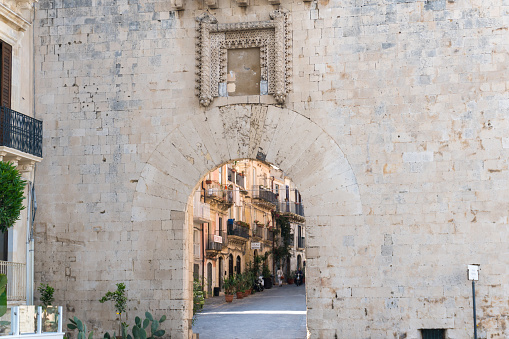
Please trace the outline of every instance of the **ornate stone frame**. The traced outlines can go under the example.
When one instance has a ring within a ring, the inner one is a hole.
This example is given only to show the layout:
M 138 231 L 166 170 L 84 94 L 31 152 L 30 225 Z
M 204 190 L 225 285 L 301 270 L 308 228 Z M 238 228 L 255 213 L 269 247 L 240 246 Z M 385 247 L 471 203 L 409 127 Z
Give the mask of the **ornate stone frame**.
M 222 24 L 218 24 L 216 18 L 206 12 L 197 18 L 198 25 L 197 54 L 197 94 L 202 106 L 209 106 L 215 97 L 219 97 L 219 86 L 226 81 L 227 59 L 227 49 L 256 47 L 260 48 L 261 80 L 267 82 L 267 93 L 273 95 L 277 103 L 283 104 L 290 89 L 291 65 L 291 43 L 288 12 L 283 10 L 276 10 L 270 14 L 271 20 L 265 21 Z

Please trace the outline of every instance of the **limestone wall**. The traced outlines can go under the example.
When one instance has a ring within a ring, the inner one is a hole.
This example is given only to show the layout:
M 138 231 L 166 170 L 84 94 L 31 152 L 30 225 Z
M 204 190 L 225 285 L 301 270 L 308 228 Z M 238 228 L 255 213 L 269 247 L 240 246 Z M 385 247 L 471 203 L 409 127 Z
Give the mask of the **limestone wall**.
M 308 328 L 312 338 L 420 338 L 420 328 L 446 328 L 449 339 L 470 337 L 472 325 L 471 285 L 466 276 L 466 264 L 481 263 L 481 278 L 477 285 L 479 332 L 483 337 L 507 338 L 509 274 L 508 270 L 507 135 L 509 100 L 508 47 L 509 5 L 503 1 L 422 0 L 394 1 L 280 1 L 290 15 L 292 89 L 281 108 L 272 96 L 215 98 L 209 107 L 200 106 L 195 90 L 197 17 L 206 10 L 201 1 L 186 1 L 183 11 L 175 11 L 170 1 L 73 1 L 39 0 L 36 21 L 36 112 L 44 121 L 44 161 L 37 171 L 38 197 L 36 274 L 56 286 L 56 301 L 100 331 L 115 327 L 113 308 L 96 302 L 116 282 L 125 281 L 129 291 L 129 320 L 146 310 L 171 316 L 165 327 L 176 337 L 189 337 L 192 227 L 185 223 L 185 209 L 194 186 L 208 171 L 229 160 L 262 155 L 285 171 L 299 188 L 306 206 L 306 285 L 308 296 Z M 264 0 L 251 0 L 248 7 L 240 7 L 232 0 L 218 0 L 218 9 L 210 10 L 219 23 L 265 21 L 277 7 Z

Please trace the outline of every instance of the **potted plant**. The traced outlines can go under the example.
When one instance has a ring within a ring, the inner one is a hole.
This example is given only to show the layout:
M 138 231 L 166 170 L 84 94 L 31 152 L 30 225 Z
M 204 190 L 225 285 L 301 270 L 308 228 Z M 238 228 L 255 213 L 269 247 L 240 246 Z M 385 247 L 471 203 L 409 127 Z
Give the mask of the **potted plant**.
M 255 276 L 252 268 L 246 272 L 246 290 L 248 294 L 248 295 L 252 294 L 253 287 L 255 278 Z
M 250 295 L 251 283 L 251 279 L 250 272 L 248 271 L 246 271 L 243 275 L 244 294 L 244 297 L 246 297 Z
M 295 276 L 295 274 L 296 276 L 295 271 L 290 271 L 290 273 L 287 279 L 288 284 L 293 284 L 294 282 Z
M 264 282 L 264 288 L 266 289 L 270 289 L 272 286 L 272 282 L 271 273 L 269 268 L 267 264 L 264 264 L 262 269 L 262 273 Z
M 231 302 L 233 301 L 235 286 L 235 278 L 232 276 L 224 279 L 223 284 L 224 289 L 225 293 L 225 301 L 227 302 Z
M 48 284 L 41 283 L 37 290 L 40 294 L 40 300 L 43 305 L 42 306 L 43 311 L 42 318 L 42 324 L 44 332 L 52 332 L 56 329 L 58 325 L 57 318 L 57 309 L 51 306 L 54 299 L 54 288 Z
M 236 274 L 235 277 L 235 288 L 237 299 L 242 299 L 244 296 L 244 289 L 243 278 L 241 274 Z

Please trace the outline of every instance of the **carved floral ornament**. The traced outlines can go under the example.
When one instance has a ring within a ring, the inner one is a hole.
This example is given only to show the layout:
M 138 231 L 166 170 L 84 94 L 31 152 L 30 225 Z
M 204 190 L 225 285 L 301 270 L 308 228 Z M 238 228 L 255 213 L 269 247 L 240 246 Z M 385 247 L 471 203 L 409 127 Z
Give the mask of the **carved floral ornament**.
M 171 0 L 172 2 L 173 7 L 178 10 L 183 10 L 184 8 L 184 0 Z M 219 4 L 218 5 L 219 0 L 205 0 L 205 4 L 210 8 L 213 9 L 218 8 Z M 238 6 L 245 7 L 249 5 L 250 1 L 251 0 L 231 0 L 232 2 L 237 4 Z M 280 0 L 268 0 L 269 4 L 274 5 L 280 5 L 282 1 Z M 310 2 L 314 0 L 312 0 L 302 0 L 305 2 Z
M 283 104 L 290 89 L 291 67 L 291 41 L 288 11 L 280 9 L 270 13 L 270 20 L 264 21 L 227 24 L 219 24 L 215 17 L 206 12 L 196 19 L 198 23 L 197 48 L 197 93 L 201 106 L 209 106 L 215 97 L 219 97 L 221 86 L 226 83 L 227 63 L 227 53 L 228 49 L 256 47 L 260 49 L 261 81 L 266 83 L 267 93 L 259 94 L 272 94 L 279 104 Z

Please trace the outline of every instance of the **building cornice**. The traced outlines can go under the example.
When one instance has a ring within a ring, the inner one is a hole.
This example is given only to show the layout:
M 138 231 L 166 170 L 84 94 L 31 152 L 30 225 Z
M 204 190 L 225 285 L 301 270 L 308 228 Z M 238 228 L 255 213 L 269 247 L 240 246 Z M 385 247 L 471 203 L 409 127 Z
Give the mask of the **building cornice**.
M 4 21 L 5 22 L 15 29 L 19 31 L 25 31 L 30 27 L 31 23 L 24 18 L 19 14 L 14 11 L 4 4 L 0 2 L 0 17 L 2 17 Z

